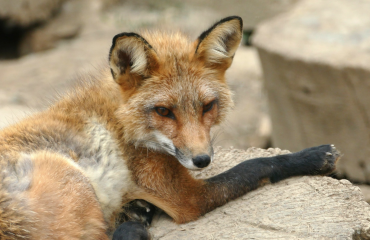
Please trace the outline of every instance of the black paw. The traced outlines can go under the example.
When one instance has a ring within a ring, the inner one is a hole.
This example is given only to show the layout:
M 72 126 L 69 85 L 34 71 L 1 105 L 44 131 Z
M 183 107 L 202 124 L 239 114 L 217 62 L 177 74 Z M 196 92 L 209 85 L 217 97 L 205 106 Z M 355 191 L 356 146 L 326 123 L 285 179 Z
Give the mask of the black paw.
M 138 222 L 135 222 L 129 221 L 120 225 L 116 230 L 113 235 L 113 236 L 112 240 L 149 240 L 150 236 L 146 228 L 142 223 Z
M 302 166 L 306 167 L 307 173 L 305 174 L 316 175 L 327 175 L 335 171 L 336 163 L 341 156 L 341 154 L 337 148 L 333 145 L 323 145 L 315 147 L 309 148 L 296 153 L 304 162 Z
M 151 224 L 153 216 L 155 212 L 156 207 L 154 205 L 143 200 L 134 200 L 124 206 L 124 210 L 123 213 L 125 216 L 126 220 L 130 221 L 139 222 L 145 225 L 145 226 L 149 226 Z
M 336 168 L 336 163 L 342 155 L 338 149 L 332 144 L 331 146 L 330 144 L 330 148 L 329 150 L 325 152 L 324 162 L 320 170 L 321 173 L 326 175 L 332 173 Z M 326 145 L 324 146 L 329 146 L 327 145 Z

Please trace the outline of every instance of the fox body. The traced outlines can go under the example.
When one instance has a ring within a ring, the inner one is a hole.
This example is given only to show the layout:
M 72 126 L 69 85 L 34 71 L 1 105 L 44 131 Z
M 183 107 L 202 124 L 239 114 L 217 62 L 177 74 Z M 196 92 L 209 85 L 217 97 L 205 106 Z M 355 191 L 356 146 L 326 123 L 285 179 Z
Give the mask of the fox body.
M 103 68 L 99 73 L 82 80 L 79 86 L 48 109 L 0 131 L 0 239 L 109 239 L 115 230 L 122 207 L 134 199 L 142 199 L 162 209 L 178 223 L 191 221 L 221 205 L 256 188 L 267 181 L 274 182 L 292 176 L 300 175 L 327 174 L 333 171 L 339 155 L 333 146 L 325 145 L 309 149 L 293 154 L 247 161 L 218 176 L 204 180 L 192 178 L 188 171 L 204 168 L 209 165 L 213 158 L 212 140 L 210 136 L 211 127 L 222 122 L 232 105 L 231 94 L 224 77 L 225 72 L 231 63 L 242 37 L 242 20 L 238 17 L 229 17 L 218 22 L 193 42 L 181 33 L 144 32 L 139 35 L 134 33 L 122 33 L 114 37 L 109 56 L 110 68 Z M 114 237 L 125 239 L 135 235 L 135 224 L 120 227 Z

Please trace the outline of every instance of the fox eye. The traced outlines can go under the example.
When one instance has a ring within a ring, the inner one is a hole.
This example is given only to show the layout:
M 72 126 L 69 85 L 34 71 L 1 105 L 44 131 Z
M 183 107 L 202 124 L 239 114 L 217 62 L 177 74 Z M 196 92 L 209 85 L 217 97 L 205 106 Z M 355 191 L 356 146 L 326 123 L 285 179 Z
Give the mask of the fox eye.
M 203 114 L 209 111 L 213 108 L 215 101 L 213 101 L 203 106 Z
M 155 111 L 161 116 L 166 117 L 173 119 L 175 119 L 175 117 L 173 113 L 168 109 L 164 107 L 155 107 Z

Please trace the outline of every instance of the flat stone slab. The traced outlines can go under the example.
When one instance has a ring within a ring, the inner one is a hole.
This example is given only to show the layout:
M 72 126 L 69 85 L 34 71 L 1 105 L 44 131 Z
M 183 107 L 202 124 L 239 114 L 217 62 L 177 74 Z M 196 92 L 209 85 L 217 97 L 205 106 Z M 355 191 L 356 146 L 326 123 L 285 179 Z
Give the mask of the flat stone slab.
M 150 229 L 153 239 L 169 240 L 196 239 L 370 239 L 370 205 L 365 202 L 361 190 L 346 180 L 338 180 L 327 177 L 316 176 L 312 177 L 304 176 L 285 180 L 276 184 L 264 186 L 207 214 L 196 221 L 185 224 L 177 225 L 165 214 L 161 213 L 156 216 Z M 196 172 L 196 177 L 207 178 L 230 168 L 243 160 L 252 158 L 269 156 L 288 153 L 279 149 L 271 149 L 265 150 L 253 148 L 247 150 L 227 149 L 216 148 L 216 158 L 211 167 L 201 172 Z

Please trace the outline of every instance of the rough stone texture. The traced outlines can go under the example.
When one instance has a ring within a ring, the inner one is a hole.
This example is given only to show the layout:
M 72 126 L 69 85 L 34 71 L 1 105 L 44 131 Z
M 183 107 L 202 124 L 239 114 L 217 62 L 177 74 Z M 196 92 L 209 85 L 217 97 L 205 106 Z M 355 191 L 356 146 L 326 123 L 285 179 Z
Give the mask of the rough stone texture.
M 317 0 L 306 0 L 298 3 L 295 8 L 288 12 L 266 22 L 258 27 L 254 40 L 260 56 L 268 97 L 269 108 L 272 121 L 272 139 L 273 145 L 294 151 L 307 147 L 327 143 L 335 143 L 345 155 L 338 166 L 338 172 L 352 180 L 363 182 L 370 182 L 370 109 L 370 27 L 370 2 L 366 0 L 339 0 L 335 1 Z
M 154 239 L 169 240 L 175 239 L 179 240 L 184 239 L 269 239 L 370 239 L 370 206 L 363 200 L 363 196 L 359 188 L 353 185 L 347 180 L 337 180 L 327 177 L 309 177 L 305 176 L 289 179 L 273 185 L 267 185 L 221 207 L 207 214 L 196 221 L 181 225 L 177 225 L 164 213 L 157 215 L 150 230 Z M 283 154 L 289 152 L 278 149 L 271 149 L 265 150 L 253 148 L 247 150 L 227 149 L 217 148 L 215 161 L 206 171 L 196 172 L 196 177 L 207 178 L 226 170 L 240 162 L 246 159 Z

